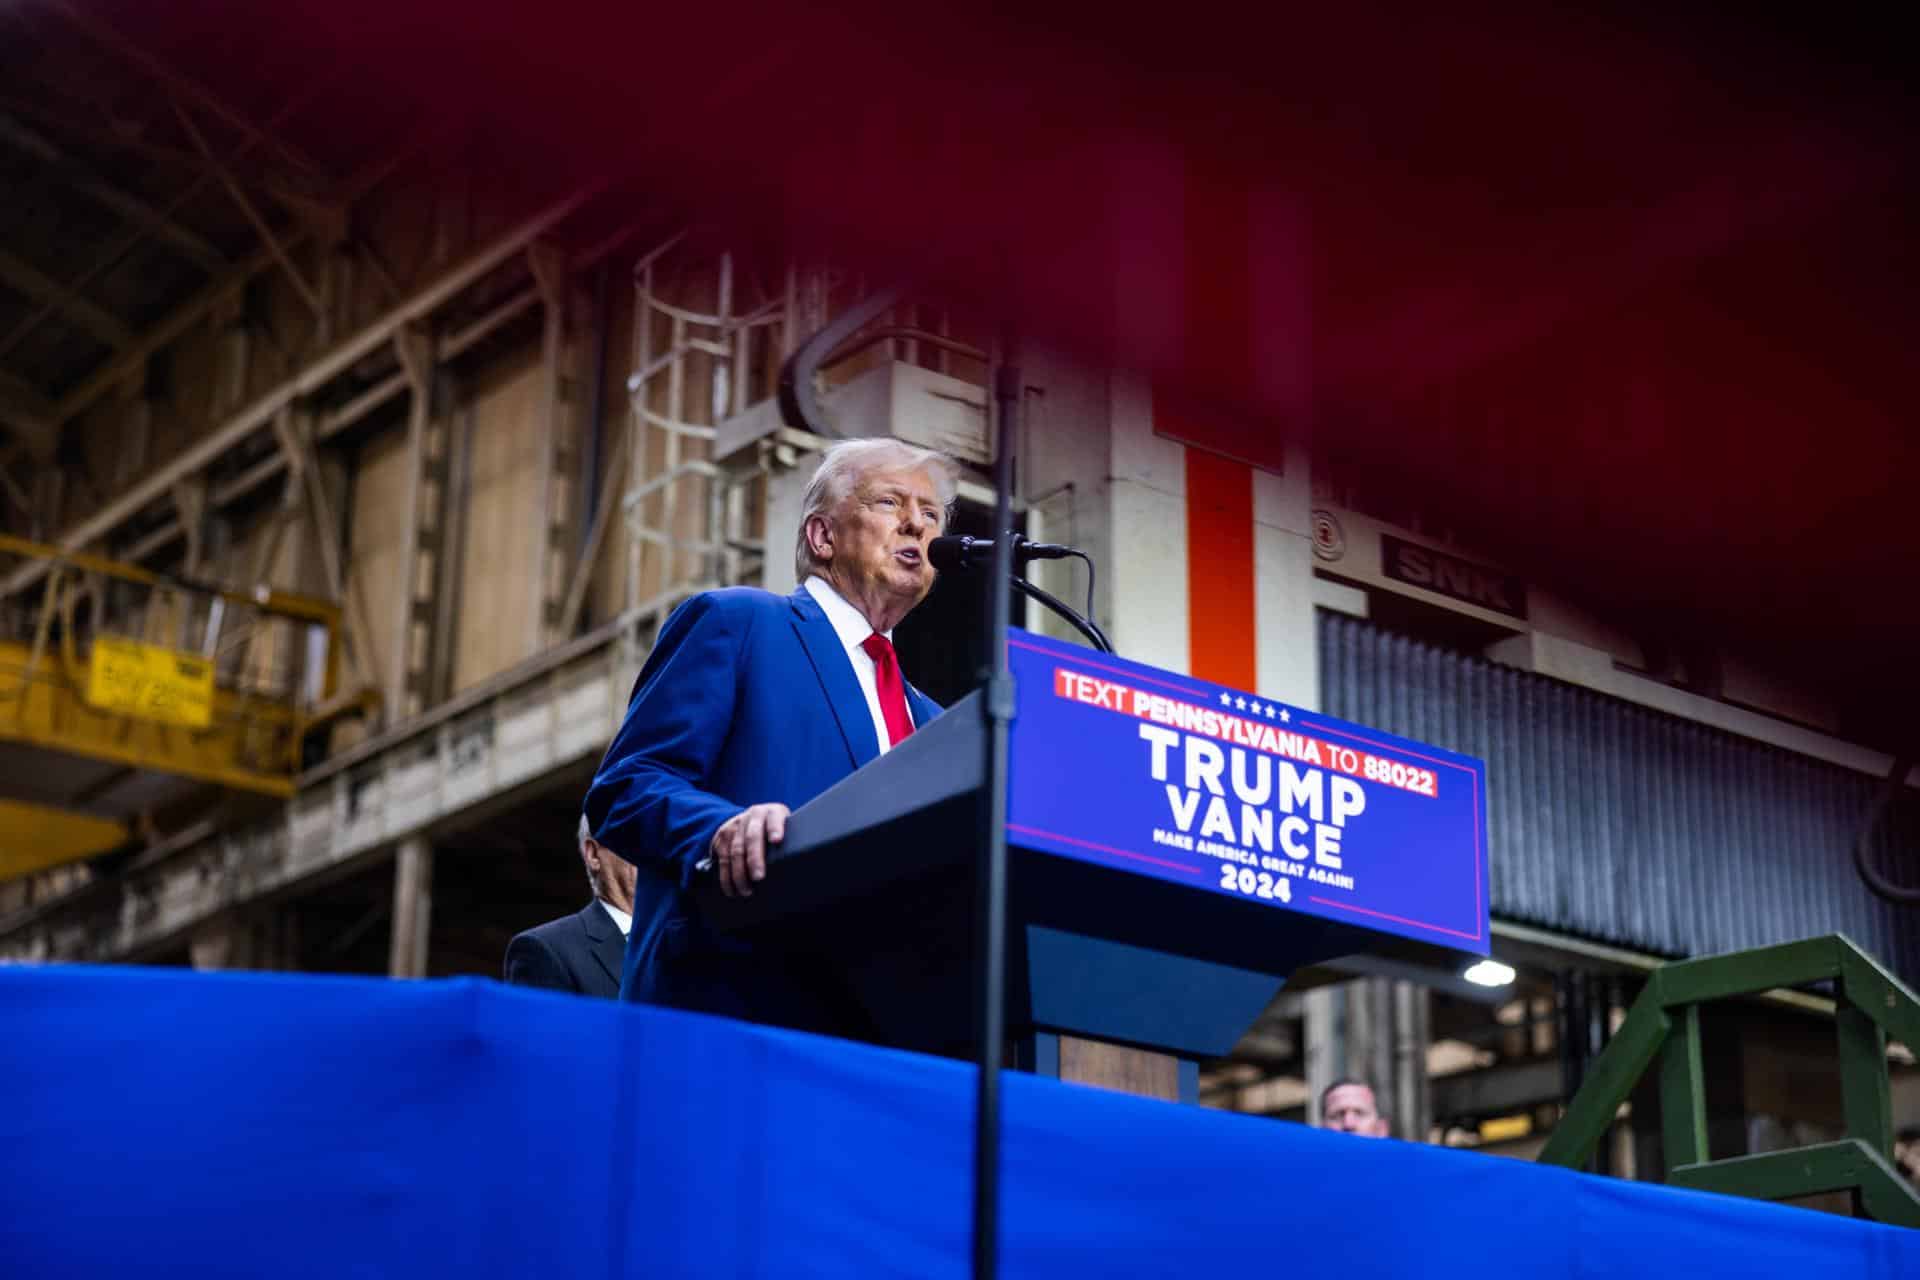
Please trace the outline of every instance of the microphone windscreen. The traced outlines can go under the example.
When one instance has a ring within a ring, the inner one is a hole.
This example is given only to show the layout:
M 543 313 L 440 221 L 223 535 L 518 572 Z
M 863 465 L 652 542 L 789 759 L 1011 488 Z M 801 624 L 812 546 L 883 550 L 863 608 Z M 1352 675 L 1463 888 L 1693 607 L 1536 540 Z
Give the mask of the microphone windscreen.
M 970 537 L 962 535 L 944 535 L 932 539 L 928 546 L 928 559 L 935 569 L 944 572 L 958 571 L 966 567 L 965 556 L 967 548 L 974 540 Z

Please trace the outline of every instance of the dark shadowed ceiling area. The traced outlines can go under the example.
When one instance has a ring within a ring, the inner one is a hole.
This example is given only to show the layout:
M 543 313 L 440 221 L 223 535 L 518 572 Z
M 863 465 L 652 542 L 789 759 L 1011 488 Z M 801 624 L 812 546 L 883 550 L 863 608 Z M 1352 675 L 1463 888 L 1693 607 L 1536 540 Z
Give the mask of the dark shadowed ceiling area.
M 1911 741 L 1920 632 L 1913 365 L 1920 176 L 1907 62 L 1888 11 L 1838 5 L 1773 14 L 1714 6 L 1608 7 L 1576 16 L 1523 5 L 1341 5 L 1337 15 L 1039 3 L 1007 16 L 970 8 L 845 3 L 830 13 L 750 1 L 724 6 L 293 3 L 187 3 L 25 4 L 0 17 L 1 111 L 155 207 L 181 190 L 154 165 L 191 165 L 196 145 L 99 24 L 272 130 L 240 164 L 266 199 L 348 181 L 419 111 L 459 121 L 505 178 L 533 189 L 614 170 L 773 241 L 815 245 L 994 304 L 1030 334 L 1142 365 L 1255 432 L 1312 432 L 1323 455 L 1355 465 L 1542 584 L 1566 584 L 1653 635 L 1714 636 L 1825 690 L 1845 705 L 1851 733 L 1892 749 Z M 0 303 L 0 365 L 19 399 L 57 397 L 107 351 L 112 334 L 82 307 L 8 348 L 23 303 Z M 175 236 L 156 235 L 146 265 L 91 276 L 86 299 L 135 329 L 211 267 Z M 16 208 L 4 244 L 47 277 L 75 280 L 77 246 L 113 230 Z M 249 251 L 252 232 L 215 180 L 172 213 L 220 257 Z M 227 124 L 214 144 L 244 144 L 245 127 Z

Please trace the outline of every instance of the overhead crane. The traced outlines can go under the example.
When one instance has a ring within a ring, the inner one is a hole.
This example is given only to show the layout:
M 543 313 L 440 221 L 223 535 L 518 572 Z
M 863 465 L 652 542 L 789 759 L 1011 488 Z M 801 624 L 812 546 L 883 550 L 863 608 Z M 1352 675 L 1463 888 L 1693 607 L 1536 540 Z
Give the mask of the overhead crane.
M 367 709 L 372 691 L 340 692 L 341 610 L 332 602 L 262 586 L 249 591 L 155 572 L 140 566 L 0 535 L 0 555 L 41 564 L 46 572 L 40 586 L 0 620 L 0 881 L 121 847 L 153 812 L 179 804 L 208 786 L 278 798 L 292 796 L 307 736 L 339 716 Z

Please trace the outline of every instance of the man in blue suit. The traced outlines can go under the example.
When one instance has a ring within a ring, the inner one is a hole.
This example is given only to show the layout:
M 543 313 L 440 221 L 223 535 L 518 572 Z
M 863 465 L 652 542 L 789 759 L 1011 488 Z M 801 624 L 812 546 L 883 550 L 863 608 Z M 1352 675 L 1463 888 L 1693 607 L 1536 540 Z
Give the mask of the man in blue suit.
M 725 894 L 748 896 L 767 875 L 766 848 L 781 843 L 787 815 L 939 714 L 939 707 L 904 682 L 890 639 L 895 624 L 925 598 L 935 580 L 927 545 L 944 527 L 953 492 L 953 466 L 940 454 L 884 439 L 843 441 L 827 452 L 806 491 L 795 551 L 800 587 L 788 597 L 746 587 L 708 592 L 688 600 L 668 619 L 636 683 L 627 713 L 590 786 L 584 808 L 596 840 L 639 867 L 620 998 L 845 1034 L 845 1019 L 820 984 L 707 927 L 690 892 L 695 866 L 710 857 Z

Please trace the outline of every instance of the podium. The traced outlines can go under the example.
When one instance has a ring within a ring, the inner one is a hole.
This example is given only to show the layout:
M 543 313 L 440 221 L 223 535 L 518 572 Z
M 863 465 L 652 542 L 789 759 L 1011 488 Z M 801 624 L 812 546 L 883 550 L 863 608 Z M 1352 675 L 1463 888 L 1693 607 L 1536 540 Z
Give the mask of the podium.
M 1474 759 L 1187 677 L 1015 630 L 1008 637 L 1016 692 L 1009 779 L 1009 1066 L 1192 1101 L 1199 1059 L 1224 1056 L 1295 971 L 1314 963 L 1356 954 L 1447 962 L 1488 951 L 1484 767 Z M 986 727 L 977 692 L 794 813 L 751 898 L 726 898 L 709 872 L 696 890 L 700 908 L 712 926 L 830 975 L 886 1045 L 963 1056 L 973 1043 L 973 878 Z

